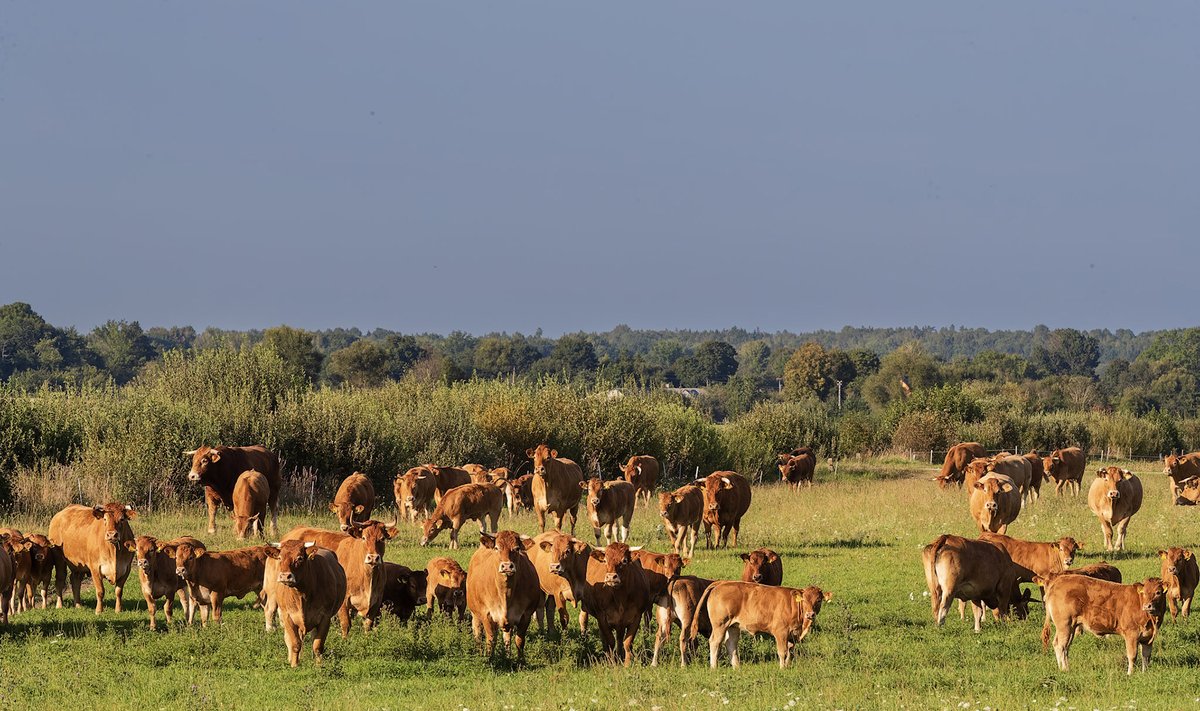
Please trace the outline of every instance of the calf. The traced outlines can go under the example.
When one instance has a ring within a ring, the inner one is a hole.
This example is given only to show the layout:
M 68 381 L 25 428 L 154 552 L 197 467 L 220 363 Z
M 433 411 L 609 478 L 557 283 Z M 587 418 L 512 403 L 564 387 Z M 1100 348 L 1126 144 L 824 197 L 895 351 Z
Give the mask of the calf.
M 1049 455 L 1043 458 L 1043 471 L 1047 479 L 1055 482 L 1056 495 L 1061 496 L 1064 490 L 1070 490 L 1075 496 L 1080 493 L 1081 483 L 1086 466 L 1086 454 L 1078 447 L 1071 447 L 1056 450 Z
M 660 472 L 660 466 L 658 460 L 648 455 L 636 455 L 631 457 L 622 468 L 623 478 L 635 487 L 635 499 L 644 498 L 647 506 L 654 493 Z
M 50 542 L 46 536 L 39 534 L 31 534 L 26 537 L 33 545 L 30 550 L 31 556 L 31 584 L 26 593 L 27 600 L 24 607 L 32 608 L 34 601 L 34 593 L 40 589 L 40 608 L 44 610 L 47 606 L 49 593 L 52 586 L 52 579 L 57 558 L 61 555 L 61 549 Z
M 492 532 L 496 531 L 504 497 L 500 489 L 496 485 L 468 483 L 449 491 L 438 503 L 432 514 L 424 523 L 421 545 L 426 547 L 443 530 L 450 529 L 451 549 L 458 549 L 458 533 L 463 524 L 469 520 L 479 520 L 481 533 L 487 533 L 486 522 L 490 522 Z
M 703 490 L 694 485 L 690 484 L 679 488 L 672 492 L 663 492 L 659 494 L 660 515 L 663 519 L 665 529 L 672 540 L 674 551 L 682 555 L 693 556 L 695 543 L 704 512 L 705 502 Z
M 942 626 L 954 598 L 972 602 L 975 632 L 980 632 L 985 606 L 996 609 L 1001 618 L 1007 618 L 1010 607 L 1014 608 L 1018 619 L 1024 619 L 1027 615 L 1028 590 L 1022 595 L 1019 586 L 1019 571 L 1005 551 L 997 545 L 984 541 L 976 541 L 943 534 L 923 549 L 923 564 L 934 617 L 938 626 Z
M 1062 571 L 1061 575 L 1082 575 L 1102 580 L 1118 583 L 1122 583 L 1123 581 L 1121 572 L 1114 566 L 1104 561 L 1101 561 L 1096 563 Z
M 188 536 L 165 543 L 149 535 L 137 536 L 134 541 L 125 543 L 125 547 L 134 554 L 134 565 L 137 569 L 142 592 L 147 604 L 150 630 L 156 630 L 157 599 L 163 598 L 165 619 L 169 627 L 172 623 L 172 615 L 174 600 L 177 594 L 181 599 L 181 605 L 185 611 L 191 607 L 187 583 L 178 575 L 175 557 L 166 552 L 166 548 L 187 542 L 197 549 L 204 550 L 204 543 Z
M 1188 482 L 1196 481 L 1200 476 L 1200 452 L 1194 452 L 1183 455 L 1169 455 L 1164 458 L 1164 473 L 1168 478 L 1170 486 L 1171 502 L 1178 504 L 1182 493 L 1182 487 Z
M 1067 671 L 1069 648 L 1078 629 L 1083 628 L 1098 637 L 1119 633 L 1126 641 L 1127 674 L 1132 674 L 1139 646 L 1142 654 L 1142 671 L 1146 670 L 1150 661 L 1151 647 L 1161 625 L 1165 610 L 1165 588 L 1160 578 L 1148 578 L 1143 583 L 1123 585 L 1080 575 L 1059 575 L 1046 582 L 1045 602 L 1046 616 L 1042 633 L 1043 649 L 1049 642 L 1053 625 L 1055 657 L 1061 670 Z
M 176 563 L 176 571 L 189 585 L 194 604 L 188 613 L 188 624 L 194 620 L 194 607 L 199 606 L 201 610 L 201 623 L 206 626 L 210 618 L 217 624 L 221 623 L 223 603 L 226 598 L 241 598 L 252 593 L 260 600 L 264 582 L 265 562 L 272 546 L 262 545 L 224 551 L 208 551 L 186 540 L 178 545 L 166 545 L 163 550 L 169 553 L 173 551 Z
M 579 487 L 584 491 L 588 515 L 593 527 L 597 546 L 599 546 L 602 530 L 606 545 L 614 541 L 626 542 L 636 499 L 636 491 L 634 485 L 628 481 L 618 480 L 605 482 L 598 478 L 593 478 L 588 481 L 579 483 Z
M 730 532 L 736 547 L 741 519 L 749 508 L 752 498 L 749 482 L 740 474 L 730 471 L 721 471 L 710 474 L 707 478 L 695 480 L 694 484 L 703 488 L 705 508 L 702 520 L 705 527 L 706 543 L 708 548 L 728 546 Z
M 1172 618 L 1176 620 L 1180 611 L 1185 618 L 1189 616 L 1191 603 L 1197 586 L 1200 582 L 1200 571 L 1195 558 L 1190 550 L 1177 547 L 1173 547 L 1158 551 L 1161 561 L 1161 575 L 1166 591 L 1166 596 Z M 1177 601 L 1181 609 L 1177 611 Z
M 586 584 L 587 562 L 592 550 L 588 544 L 567 534 L 553 530 L 538 535 L 532 539 L 534 545 L 528 549 L 528 555 L 535 568 L 540 588 L 546 596 L 545 611 L 539 610 L 537 614 L 539 629 L 543 628 L 545 618 L 549 618 L 549 627 L 554 629 L 554 613 L 556 609 L 560 628 L 565 631 L 568 626 L 566 602 L 578 603 L 582 600 L 583 588 Z
M 369 520 L 375 504 L 375 493 L 373 485 L 367 477 L 360 473 L 356 472 L 342 481 L 330 506 L 330 510 L 335 513 L 338 519 L 340 530 L 347 531 L 352 523 Z
M 426 587 L 423 591 L 425 601 L 428 606 L 428 613 L 432 618 L 435 599 L 438 606 L 447 617 L 452 617 L 456 611 L 460 623 L 466 616 L 466 572 L 455 560 L 445 557 L 438 557 L 429 561 L 426 568 Z
M 6 545 L 0 545 L 0 623 L 7 625 L 9 621 L 9 606 L 8 601 L 11 596 L 15 581 L 13 560 Z M 0 533 L 0 544 L 7 543 L 8 534 Z
M 518 510 L 533 510 L 533 501 L 532 486 L 533 474 L 526 474 L 514 479 L 505 479 L 503 484 L 509 515 L 515 515 Z
M 969 495 L 974 489 L 975 483 L 988 473 L 988 466 L 991 461 L 987 458 L 977 458 L 970 461 L 966 466 L 964 474 L 964 485 Z
M 632 552 L 635 561 L 641 566 L 646 584 L 650 602 L 657 618 L 654 652 L 651 665 L 657 666 L 660 647 L 669 637 L 674 616 L 673 611 L 674 606 L 670 591 L 671 584 L 679 575 L 684 566 L 690 561 L 675 553 L 664 554 L 643 550 L 636 550 Z
M 596 617 L 604 650 L 612 662 L 622 655 L 626 668 L 632 663 L 633 645 L 642 617 L 650 607 L 650 598 L 642 567 L 634 562 L 631 547 L 620 542 L 609 544 L 604 550 L 593 550 L 588 562 L 580 616 L 581 633 L 585 633 L 588 615 Z M 622 641 L 621 653 L 617 645 L 618 637 Z
M 405 566 L 385 561 L 383 564 L 384 586 L 380 609 L 389 611 L 404 622 L 410 619 L 414 613 L 416 606 L 426 603 L 427 573 L 424 569 L 415 571 Z
M 0 528 L 0 537 L 4 537 L 2 545 L 8 553 L 12 563 L 13 584 L 7 596 L 0 600 L 0 604 L 7 605 L 10 614 L 25 610 L 26 590 L 33 586 L 33 543 L 25 538 L 19 530 L 10 528 Z
M 778 455 L 779 462 L 778 466 L 782 482 L 790 486 L 798 492 L 802 484 L 812 485 L 814 477 L 816 462 L 815 452 L 808 447 L 801 447 L 791 452 Z
M 741 580 L 745 582 L 752 582 L 765 585 L 778 586 L 782 585 L 783 577 L 783 569 L 781 557 L 775 552 L 767 548 L 760 548 L 749 553 L 740 554 L 744 564 Z
M 332 616 L 345 599 L 346 582 L 345 575 L 335 555 L 330 551 L 308 542 L 286 540 L 278 548 L 267 546 L 266 555 L 277 561 L 276 583 L 272 597 L 278 607 L 290 666 L 298 666 L 301 644 L 309 632 L 313 633 L 313 652 L 315 662 L 320 663 Z
M 1010 477 L 998 474 L 988 474 L 973 484 L 969 502 L 970 513 L 978 524 L 981 533 L 989 531 L 1004 534 L 1009 524 L 1019 516 L 1021 508 L 1021 495 L 1016 485 Z
M 436 472 L 423 466 L 410 469 L 404 474 L 397 477 L 394 482 L 394 491 L 399 518 L 406 519 L 411 523 L 415 522 L 418 513 L 427 517 L 435 505 L 434 501 L 436 490 Z
M 502 632 L 506 649 L 514 639 L 518 659 L 523 656 L 525 638 L 529 624 L 536 611 L 542 604 L 545 597 L 539 585 L 536 570 L 525 552 L 534 545 L 533 539 L 523 539 L 513 531 L 500 531 L 494 536 L 481 534 L 480 547 L 472 556 L 468 564 L 466 587 L 467 606 L 472 616 L 472 630 L 476 642 L 486 635 L 485 653 L 490 656 L 494 650 L 497 630 Z
M 1032 450 L 1024 455 L 1030 466 L 1031 477 L 1030 482 L 1030 487 L 1032 494 L 1031 501 L 1040 498 L 1040 490 L 1042 482 L 1045 478 L 1044 461 L 1042 457 L 1038 454 L 1036 450 Z
M 737 645 L 741 632 L 769 634 L 775 638 L 780 668 L 786 668 L 793 655 L 794 647 L 809 634 L 823 603 L 833 598 L 831 594 L 813 586 L 802 589 L 769 586 L 737 581 L 718 581 L 707 588 L 699 601 L 699 608 L 704 611 L 693 618 L 692 638 L 697 634 L 701 616 L 705 617 L 711 626 L 709 638 L 710 654 L 710 667 L 717 668 L 720 646 L 725 643 L 733 668 L 740 666 Z
M 135 539 L 129 523 L 137 514 L 133 507 L 116 503 L 92 506 L 70 505 L 56 513 L 50 523 L 47 536 L 52 544 L 61 549 L 61 555 L 55 559 L 57 606 L 61 607 L 66 578 L 66 571 L 70 570 L 72 593 L 75 605 L 80 606 L 80 589 L 85 571 L 90 574 L 96 593 L 96 615 L 103 611 L 104 579 L 114 584 L 115 611 L 121 612 L 123 588 L 131 569 L 133 556 L 124 544 Z
M 264 522 L 266 518 L 270 492 L 269 482 L 263 474 L 254 470 L 248 470 L 240 475 L 234 487 L 232 513 L 235 535 L 238 540 L 244 540 L 248 532 L 256 532 L 261 539 L 264 534 Z
M 1130 471 L 1111 466 L 1099 470 L 1089 489 L 1088 498 L 1088 506 L 1100 521 L 1105 539 L 1106 551 L 1123 550 L 1126 533 L 1131 518 L 1140 508 L 1142 501 L 1142 486 L 1139 478 Z

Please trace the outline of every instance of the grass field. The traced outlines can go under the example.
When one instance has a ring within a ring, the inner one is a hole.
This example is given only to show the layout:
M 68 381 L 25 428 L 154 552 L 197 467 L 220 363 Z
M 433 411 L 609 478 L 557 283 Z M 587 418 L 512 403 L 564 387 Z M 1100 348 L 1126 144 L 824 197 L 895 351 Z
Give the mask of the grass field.
M 999 625 L 989 620 L 978 636 L 953 614 L 943 629 L 934 627 L 920 563 L 920 549 L 941 532 L 974 535 L 963 491 L 938 492 L 927 468 L 893 461 L 842 468 L 835 480 L 795 494 L 775 484 L 756 488 L 738 549 L 714 551 L 700 549 L 686 572 L 713 578 L 738 577 L 741 552 L 764 544 L 783 554 L 786 585 L 816 584 L 834 594 L 789 670 L 778 669 L 772 639 L 742 640 L 743 668 L 710 670 L 705 657 L 680 670 L 674 634 L 664 667 L 615 668 L 600 661 L 595 626 L 585 642 L 572 632 L 562 643 L 532 633 L 523 667 L 499 656 L 490 663 L 478 653 L 466 625 L 418 620 L 402 626 L 389 617 L 369 636 L 356 626 L 346 641 L 331 632 L 325 664 L 314 667 L 307 645 L 298 670 L 287 667 L 281 632 L 264 633 L 261 613 L 244 600 L 227 603 L 223 627 L 185 628 L 178 617 L 172 630 L 150 633 L 136 574 L 130 576 L 125 595 L 128 610 L 118 615 L 109 607 L 97 618 L 90 587 L 85 587 L 85 607 L 17 614 L 0 633 L 0 708 L 84 707 L 116 699 L 129 708 L 500 709 L 691 708 L 1178 708 L 1199 706 L 1200 620 L 1164 625 L 1149 673 L 1126 677 L 1121 638 L 1079 637 L 1071 649 L 1072 670 L 1061 673 L 1040 641 L 1042 608 L 1035 606 L 1028 620 Z M 1009 534 L 1042 541 L 1069 534 L 1086 543 L 1076 565 L 1107 559 L 1121 568 L 1127 582 L 1159 573 L 1156 551 L 1169 545 L 1200 546 L 1200 509 L 1169 506 L 1165 479 L 1158 464 L 1127 465 L 1142 477 L 1146 495 L 1142 510 L 1131 522 L 1126 553 L 1104 556 L 1099 526 L 1083 498 L 1045 496 L 1022 512 Z M 144 514 L 134 521 L 134 531 L 166 537 L 193 533 L 214 548 L 236 547 L 225 518 L 216 536 L 206 536 L 200 507 L 193 510 Z M 446 533 L 424 550 L 417 545 L 419 532 L 406 526 L 400 539 L 388 547 L 388 559 L 416 567 L 448 551 Z M 654 514 L 638 508 L 629 542 L 656 550 L 669 549 Z M 288 512 L 280 521 L 283 531 L 300 523 L 334 524 L 331 513 Z M 502 527 L 534 534 L 532 515 L 502 519 Z M 27 531 L 44 531 L 48 520 L 15 518 L 4 522 Z M 645 627 L 638 638 L 647 661 L 654 634 Z M 472 549 L 448 553 L 466 565 Z M 577 531 L 591 537 L 586 522 Z

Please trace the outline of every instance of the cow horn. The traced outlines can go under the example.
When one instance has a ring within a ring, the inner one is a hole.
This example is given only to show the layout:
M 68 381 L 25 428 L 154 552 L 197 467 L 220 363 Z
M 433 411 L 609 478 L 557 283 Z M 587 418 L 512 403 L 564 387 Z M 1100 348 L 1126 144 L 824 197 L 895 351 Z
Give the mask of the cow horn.
M 310 548 L 316 545 L 315 542 L 310 541 L 306 541 L 304 544 L 304 548 Z
M 199 451 L 198 449 L 192 449 L 194 450 L 187 451 L 183 451 L 182 454 L 184 456 L 191 456 L 195 454 L 195 453 Z

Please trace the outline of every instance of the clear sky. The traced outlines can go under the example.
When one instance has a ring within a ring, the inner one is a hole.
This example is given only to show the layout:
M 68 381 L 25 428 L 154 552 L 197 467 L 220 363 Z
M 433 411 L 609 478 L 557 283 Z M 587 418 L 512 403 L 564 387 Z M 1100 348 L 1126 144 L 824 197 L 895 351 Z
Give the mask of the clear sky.
M 1189 2 L 824 2 L 687 2 L 6 3 L 0 16 L 0 302 L 26 301 L 53 323 L 87 329 L 110 318 L 202 328 L 376 326 L 404 331 L 599 330 L 621 323 L 648 328 L 754 327 L 799 330 L 850 325 L 1072 326 L 1144 329 L 1196 325 L 1200 282 L 1200 5 Z

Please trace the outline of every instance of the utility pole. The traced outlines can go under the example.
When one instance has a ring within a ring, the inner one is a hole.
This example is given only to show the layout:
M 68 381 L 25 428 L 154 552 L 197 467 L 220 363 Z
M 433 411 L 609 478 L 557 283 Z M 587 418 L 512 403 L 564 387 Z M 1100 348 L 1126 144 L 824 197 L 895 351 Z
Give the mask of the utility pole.
M 838 410 L 842 409 L 842 390 L 843 382 L 840 380 L 835 381 L 837 385 L 838 397 Z

